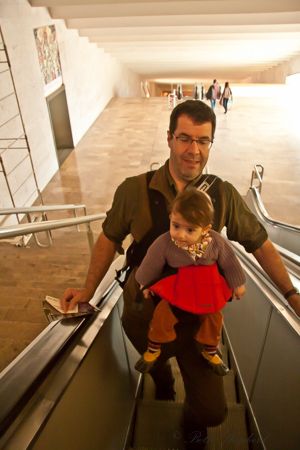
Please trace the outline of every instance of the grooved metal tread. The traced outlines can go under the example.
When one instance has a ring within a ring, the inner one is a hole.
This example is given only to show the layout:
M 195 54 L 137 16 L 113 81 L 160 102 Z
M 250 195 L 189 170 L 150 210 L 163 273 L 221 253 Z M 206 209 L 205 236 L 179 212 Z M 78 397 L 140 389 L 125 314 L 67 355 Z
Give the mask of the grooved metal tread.
M 138 406 L 137 412 L 135 432 L 133 442 L 133 450 L 163 450 L 167 449 L 180 450 L 186 449 L 183 437 L 183 431 L 181 425 L 181 421 L 183 414 L 183 402 L 153 401 L 141 400 Z M 228 403 L 229 408 L 228 415 L 224 423 L 216 427 L 208 428 L 208 436 L 206 440 L 206 450 L 248 450 L 247 435 L 247 431 L 245 421 L 245 410 L 243 405 L 235 403 Z M 191 437 L 191 439 L 203 439 L 195 429 L 195 433 Z
M 183 406 L 185 398 L 185 389 L 176 358 L 170 359 L 173 374 L 175 381 L 174 388 L 176 392 L 175 402 L 167 401 L 155 401 L 155 385 L 149 373 L 144 375 L 143 393 L 142 398 L 138 403 L 133 443 L 134 443 L 133 450 L 181 450 L 185 449 L 183 434 L 181 423 L 183 415 Z M 229 409 L 227 418 L 221 425 L 212 428 L 208 428 L 208 435 L 206 441 L 206 450 L 248 450 L 249 446 L 247 440 L 247 431 L 245 417 L 245 409 L 243 405 L 236 403 L 235 375 L 234 371 L 230 370 L 229 374 L 223 377 L 225 390 Z M 228 365 L 228 352 L 226 346 L 221 345 L 220 348 L 224 362 Z M 195 429 L 195 434 L 190 438 L 200 440 L 204 438 Z
M 173 374 L 175 381 L 174 385 L 174 389 L 176 393 L 175 400 L 178 402 L 183 402 L 185 398 L 185 390 L 183 382 L 177 362 L 175 357 L 170 359 Z M 231 369 L 227 375 L 223 377 L 224 385 L 227 401 L 231 403 L 237 402 L 235 380 L 235 374 Z M 153 380 L 149 374 L 145 374 L 143 382 L 143 391 L 142 395 L 143 399 L 148 400 L 155 400 L 155 386 Z M 223 359 L 226 364 L 228 364 L 227 358 L 226 356 L 227 352 L 227 348 L 224 346 L 222 346 Z

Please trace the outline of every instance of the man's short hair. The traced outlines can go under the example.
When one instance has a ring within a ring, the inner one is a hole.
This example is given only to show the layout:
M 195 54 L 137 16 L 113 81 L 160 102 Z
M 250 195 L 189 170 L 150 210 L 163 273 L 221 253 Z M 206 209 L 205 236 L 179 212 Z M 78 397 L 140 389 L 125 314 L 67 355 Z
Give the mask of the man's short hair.
M 214 135 L 216 126 L 216 117 L 214 111 L 205 103 L 201 101 L 197 100 L 188 100 L 178 104 L 173 110 L 170 117 L 170 121 L 169 130 L 173 135 L 177 127 L 178 119 L 181 115 L 186 115 L 196 124 L 202 124 L 209 121 L 212 125 L 212 139 L 214 139 Z

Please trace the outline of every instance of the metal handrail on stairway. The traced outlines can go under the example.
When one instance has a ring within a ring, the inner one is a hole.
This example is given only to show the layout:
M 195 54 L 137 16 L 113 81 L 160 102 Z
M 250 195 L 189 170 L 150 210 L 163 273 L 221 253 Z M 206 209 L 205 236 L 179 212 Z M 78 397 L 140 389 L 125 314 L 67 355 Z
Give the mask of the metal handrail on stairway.
M 263 203 L 259 192 L 259 188 L 258 188 L 254 186 L 249 187 L 249 191 L 253 193 L 258 209 L 262 216 L 265 221 L 275 227 L 279 227 L 300 233 L 300 226 L 283 222 L 281 222 L 270 217 L 270 216 L 266 210 Z
M 250 186 L 256 187 L 254 185 L 254 180 L 258 180 L 258 184 L 257 188 L 260 194 L 261 194 L 262 185 L 262 181 L 264 172 L 264 166 L 259 164 L 254 166 L 254 171 L 253 169 L 251 179 Z
M 14 208 L 0 209 L 0 215 L 19 214 L 27 214 L 29 218 L 29 223 L 21 224 L 0 228 L 0 239 L 6 239 L 19 236 L 23 236 L 32 233 L 37 244 L 41 247 L 50 247 L 52 244 L 52 240 L 50 230 L 72 226 L 76 225 L 79 232 L 78 224 L 86 224 L 86 231 L 91 252 L 93 251 L 94 242 L 93 233 L 90 226 L 90 222 L 103 219 L 107 216 L 104 214 L 86 215 L 86 207 L 83 205 L 66 205 L 46 206 L 42 205 L 42 206 L 23 208 Z M 48 221 L 45 214 L 46 211 L 54 211 L 57 210 L 74 210 L 74 218 L 55 220 Z M 35 235 L 34 234 L 43 231 L 47 232 L 50 245 L 44 245 L 39 243 Z M 34 212 L 40 212 L 44 214 L 42 222 L 35 223 L 31 222 L 30 213 Z M 84 208 L 85 215 L 78 218 L 75 211 L 80 208 Z

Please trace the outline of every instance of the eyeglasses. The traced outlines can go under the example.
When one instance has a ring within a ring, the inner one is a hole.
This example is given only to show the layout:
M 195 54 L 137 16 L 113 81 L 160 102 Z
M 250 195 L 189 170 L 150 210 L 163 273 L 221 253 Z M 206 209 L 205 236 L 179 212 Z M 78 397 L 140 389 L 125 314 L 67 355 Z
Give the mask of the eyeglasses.
M 186 148 L 191 145 L 192 145 L 193 142 L 196 142 L 198 149 L 203 150 L 209 150 L 211 147 L 213 143 L 213 140 L 211 141 L 207 139 L 200 139 L 198 140 L 186 137 L 178 137 L 171 133 L 172 135 L 182 147 L 186 147 Z

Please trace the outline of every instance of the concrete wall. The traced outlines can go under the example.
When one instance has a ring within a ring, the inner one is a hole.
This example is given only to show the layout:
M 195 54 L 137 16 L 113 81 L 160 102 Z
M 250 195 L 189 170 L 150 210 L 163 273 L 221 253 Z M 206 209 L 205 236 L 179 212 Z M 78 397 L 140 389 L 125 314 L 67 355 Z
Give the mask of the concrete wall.
M 285 84 L 285 80 L 287 76 L 297 74 L 295 73 L 300 73 L 300 56 L 295 56 L 295 57 L 290 59 L 290 60 L 276 66 L 271 69 L 266 70 L 258 73 L 242 81 L 244 83 L 266 83 Z
M 63 79 L 65 87 L 73 140 L 75 146 L 102 111 L 112 97 L 140 97 L 140 80 L 139 76 L 131 72 L 94 44 L 90 44 L 87 39 L 79 37 L 77 30 L 67 30 L 64 20 L 52 20 L 47 8 L 32 8 L 26 0 L 11 0 L 7 2 L 0 2 L 0 23 L 1 29 L 8 53 L 18 98 L 31 153 L 38 186 L 41 192 L 58 169 L 58 164 L 47 104 L 44 93 L 44 86 L 33 31 L 36 28 L 48 25 L 55 25 L 59 49 Z M 29 205 L 24 191 L 24 196 L 18 199 L 17 206 Z M 8 112 L 6 106 L 0 106 L 0 113 L 2 117 L 0 124 L 4 123 L 3 111 Z M 12 204 L 7 200 L 4 205 L 1 200 L 1 207 L 8 207 Z M 3 193 L 6 188 L 3 179 L 0 186 Z M 21 177 L 21 168 L 19 174 L 16 168 L 15 178 Z M 2 92 L 1 99 L 6 95 Z

